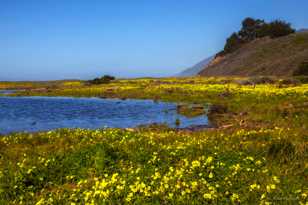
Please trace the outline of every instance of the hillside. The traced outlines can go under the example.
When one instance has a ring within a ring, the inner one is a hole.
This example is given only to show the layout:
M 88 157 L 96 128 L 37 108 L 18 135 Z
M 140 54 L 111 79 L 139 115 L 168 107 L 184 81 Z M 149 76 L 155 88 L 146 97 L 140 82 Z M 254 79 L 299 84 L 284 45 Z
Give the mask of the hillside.
M 215 56 L 210 56 L 212 57 L 209 57 L 201 61 L 193 66 L 189 68 L 188 68 L 175 76 L 179 77 L 188 77 L 197 75 L 200 71 L 210 63 L 214 57 Z
M 199 73 L 202 76 L 212 76 L 237 75 L 241 76 L 264 75 L 291 76 L 295 70 L 296 71 L 301 63 L 308 60 L 308 32 L 301 32 L 274 39 L 267 37 L 255 40 L 242 46 L 241 48 L 233 52 L 222 57 L 218 57 L 215 59 L 205 68 Z

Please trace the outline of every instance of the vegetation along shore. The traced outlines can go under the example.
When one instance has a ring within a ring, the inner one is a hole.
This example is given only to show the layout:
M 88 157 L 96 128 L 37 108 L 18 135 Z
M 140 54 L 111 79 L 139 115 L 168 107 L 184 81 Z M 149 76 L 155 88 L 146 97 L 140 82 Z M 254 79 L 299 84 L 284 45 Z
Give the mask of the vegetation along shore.
M 171 129 L 162 125 L 156 125 L 131 129 L 104 129 L 100 130 L 64 129 L 38 133 L 16 133 L 0 137 L 0 204 L 7 204 L 220 204 L 307 204 L 308 190 L 308 135 L 308 85 L 303 78 L 245 77 L 211 77 L 205 78 L 195 77 L 193 78 L 176 78 L 154 79 L 150 78 L 113 80 L 103 84 L 91 84 L 81 81 L 67 81 L 32 83 L 0 83 L 1 89 L 21 89 L 13 96 L 59 96 L 148 99 L 205 105 L 209 105 L 208 114 L 210 121 L 216 124 L 217 128 L 205 129 L 196 131 Z

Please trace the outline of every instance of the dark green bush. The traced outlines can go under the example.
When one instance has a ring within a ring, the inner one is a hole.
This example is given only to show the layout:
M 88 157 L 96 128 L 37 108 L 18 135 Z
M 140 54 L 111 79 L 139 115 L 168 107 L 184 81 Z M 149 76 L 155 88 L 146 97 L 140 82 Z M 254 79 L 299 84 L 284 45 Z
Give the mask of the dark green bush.
M 308 76 L 296 76 L 295 79 L 299 80 L 301 83 L 308 83 Z
M 305 61 L 303 62 L 299 65 L 297 70 L 293 73 L 293 75 L 298 76 L 308 76 L 308 61 Z
M 100 78 L 96 78 L 92 80 L 87 81 L 89 85 L 90 84 L 95 84 L 93 85 L 102 84 L 106 84 L 112 81 L 113 80 L 115 80 L 115 77 L 108 75 L 104 75 L 104 76 Z
M 224 52 L 226 53 L 230 53 L 236 50 L 241 47 L 242 43 L 243 45 L 243 40 L 241 40 L 241 39 L 237 33 L 233 33 L 227 40 L 226 44 L 224 48 Z
M 292 85 L 297 86 L 301 84 L 301 81 L 297 79 L 293 78 L 285 78 L 280 80 L 279 81 L 279 85 L 288 85 L 288 86 Z
M 271 36 L 269 37 L 274 38 L 285 36 L 295 32 L 295 31 L 291 26 L 291 24 L 284 21 L 278 20 L 276 20 L 266 25 L 265 26 L 267 34 L 267 36 Z

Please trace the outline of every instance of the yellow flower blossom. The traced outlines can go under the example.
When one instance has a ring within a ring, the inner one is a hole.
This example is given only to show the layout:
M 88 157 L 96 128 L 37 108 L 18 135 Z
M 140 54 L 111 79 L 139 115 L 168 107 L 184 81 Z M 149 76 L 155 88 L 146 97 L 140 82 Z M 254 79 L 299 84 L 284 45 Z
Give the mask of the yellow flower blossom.
M 211 179 L 214 177 L 213 173 L 211 171 L 208 177 Z
M 202 196 L 206 199 L 212 199 L 212 195 L 210 193 L 206 193 Z
M 195 161 L 192 161 L 192 167 L 193 169 L 199 167 L 200 167 L 201 163 L 197 160 L 193 160 Z

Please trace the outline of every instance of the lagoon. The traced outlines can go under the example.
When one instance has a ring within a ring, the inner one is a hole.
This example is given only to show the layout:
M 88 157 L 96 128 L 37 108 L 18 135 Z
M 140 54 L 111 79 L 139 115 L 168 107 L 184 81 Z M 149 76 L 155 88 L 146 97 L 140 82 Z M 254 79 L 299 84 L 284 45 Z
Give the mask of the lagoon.
M 153 123 L 164 124 L 174 128 L 176 127 L 181 128 L 200 125 L 208 125 L 208 118 L 204 115 L 189 118 L 177 113 L 177 104 L 164 102 L 155 102 L 151 100 L 134 100 L 130 99 L 126 100 L 114 99 L 88 98 L 54 97 L 16 97 L 2 96 L 0 99 L 0 134 L 6 134 L 14 132 L 27 132 L 46 131 L 61 128 L 84 128 L 88 129 L 109 128 L 129 128 Z M 178 118 L 180 121 L 180 126 L 175 123 Z

